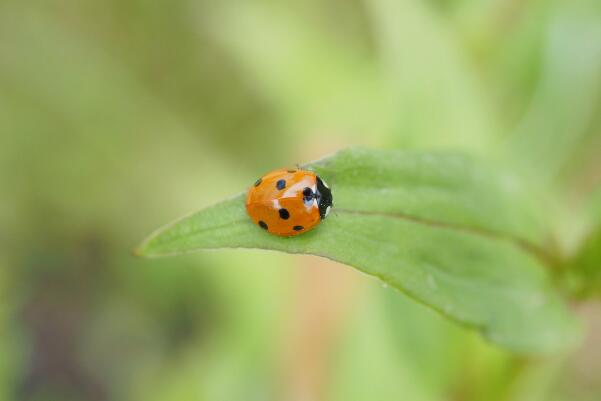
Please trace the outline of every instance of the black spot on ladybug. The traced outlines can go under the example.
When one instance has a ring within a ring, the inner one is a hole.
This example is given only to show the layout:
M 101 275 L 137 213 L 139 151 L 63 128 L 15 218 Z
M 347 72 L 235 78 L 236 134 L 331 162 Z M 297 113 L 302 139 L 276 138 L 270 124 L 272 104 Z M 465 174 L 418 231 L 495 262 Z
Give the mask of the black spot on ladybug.
M 282 219 L 287 220 L 290 216 L 290 215 L 287 209 L 283 208 L 282 208 L 280 209 L 279 210 L 279 214 Z
M 296 225 L 298 226 L 294 226 L 293 229 L 296 231 L 301 231 L 305 228 L 302 226 Z
M 267 224 L 263 221 L 262 220 L 258 222 L 259 226 L 264 229 L 267 230 L 268 228 Z
M 303 203 L 304 201 L 305 205 L 310 206 L 313 202 L 315 195 L 312 190 L 311 188 L 307 187 L 303 189 Z
M 282 179 L 281 179 L 277 181 L 276 186 L 277 189 L 280 190 L 284 189 L 286 184 L 286 181 Z
M 261 184 L 262 180 L 260 177 L 254 184 L 255 187 L 259 186 Z

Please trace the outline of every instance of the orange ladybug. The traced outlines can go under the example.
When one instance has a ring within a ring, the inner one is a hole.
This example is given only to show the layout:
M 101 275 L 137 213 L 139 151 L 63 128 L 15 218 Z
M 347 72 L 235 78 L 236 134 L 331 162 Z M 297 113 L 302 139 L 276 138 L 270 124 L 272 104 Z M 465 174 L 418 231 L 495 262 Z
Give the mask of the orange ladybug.
M 325 182 L 313 172 L 304 170 L 292 170 L 280 169 L 273 171 L 258 179 L 248 192 L 246 202 L 246 210 L 251 219 L 262 228 L 270 233 L 281 236 L 294 236 L 309 231 L 326 218 L 331 209 L 333 200 L 331 191 Z

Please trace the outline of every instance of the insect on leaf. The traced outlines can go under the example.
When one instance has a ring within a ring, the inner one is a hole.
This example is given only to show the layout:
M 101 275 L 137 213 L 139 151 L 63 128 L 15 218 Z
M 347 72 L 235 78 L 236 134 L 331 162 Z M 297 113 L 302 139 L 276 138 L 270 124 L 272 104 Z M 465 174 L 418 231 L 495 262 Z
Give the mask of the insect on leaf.
M 478 330 L 490 341 L 519 353 L 540 353 L 556 351 L 572 345 L 578 338 L 578 325 L 551 284 L 537 249 L 542 249 L 545 238 L 545 230 L 538 208 L 524 195 L 528 192 L 514 179 L 481 162 L 458 154 L 385 151 L 351 148 L 306 166 L 325 179 L 332 188 L 335 211 L 315 229 L 298 237 L 282 238 L 269 234 L 252 223 L 245 211 L 243 193 L 177 221 L 155 232 L 138 249 L 138 254 L 148 257 L 174 255 L 205 249 L 226 248 L 256 248 L 322 256 L 348 265 L 376 277 L 454 320 Z

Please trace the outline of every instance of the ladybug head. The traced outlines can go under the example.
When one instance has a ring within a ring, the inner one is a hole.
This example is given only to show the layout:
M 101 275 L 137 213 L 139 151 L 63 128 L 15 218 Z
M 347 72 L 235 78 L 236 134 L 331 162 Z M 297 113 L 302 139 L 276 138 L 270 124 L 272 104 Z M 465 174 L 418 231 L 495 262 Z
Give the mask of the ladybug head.
M 321 219 L 325 219 L 329 213 L 332 206 L 333 197 L 330 189 L 324 181 L 317 175 L 317 186 L 315 195 L 318 203 L 319 212 Z

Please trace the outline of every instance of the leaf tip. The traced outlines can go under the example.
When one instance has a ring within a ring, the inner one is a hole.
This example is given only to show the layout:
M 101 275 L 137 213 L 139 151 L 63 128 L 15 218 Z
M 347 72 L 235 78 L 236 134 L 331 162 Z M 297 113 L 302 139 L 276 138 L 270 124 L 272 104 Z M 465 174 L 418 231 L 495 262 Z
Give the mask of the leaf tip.
M 154 256 L 149 251 L 149 245 L 154 236 L 155 235 L 151 235 L 143 240 L 140 244 L 131 251 L 133 256 L 138 257 L 145 258 Z
M 145 243 L 142 243 L 137 247 L 133 249 L 132 250 L 131 252 L 133 256 L 138 257 L 145 257 Z

